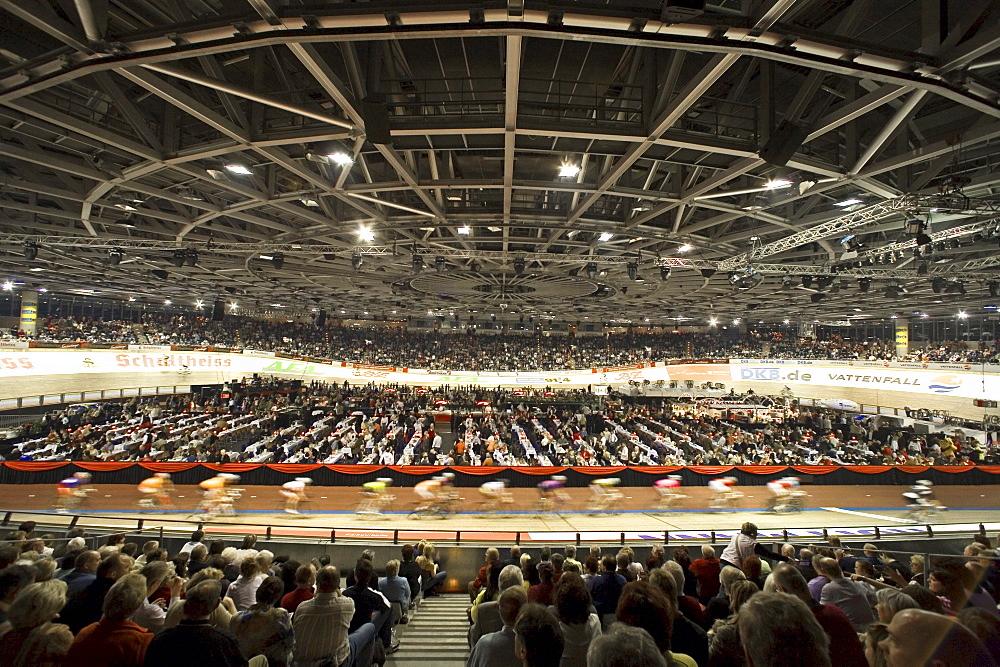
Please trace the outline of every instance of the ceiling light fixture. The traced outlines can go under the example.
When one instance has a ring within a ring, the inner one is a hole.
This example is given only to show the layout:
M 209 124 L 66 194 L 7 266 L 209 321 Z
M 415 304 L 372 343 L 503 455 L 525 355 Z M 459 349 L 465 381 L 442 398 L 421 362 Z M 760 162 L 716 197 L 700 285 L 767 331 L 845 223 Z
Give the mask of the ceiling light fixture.
M 690 244 L 684 244 L 679 247 L 678 246 L 677 252 L 680 253 L 686 253 L 692 250 L 693 250 L 693 246 Z
M 769 190 L 773 190 L 784 189 L 789 187 L 793 185 L 793 181 L 787 179 L 781 178 L 776 178 L 778 179 L 773 179 L 765 183 L 764 187 Z
M 342 151 L 338 151 L 327 156 L 330 160 L 339 166 L 346 166 L 353 165 L 355 161 L 352 156 Z
M 473 229 L 467 225 L 460 227 L 456 230 L 459 235 L 471 235 Z
M 373 242 L 375 239 L 375 235 L 374 231 L 367 227 L 359 227 L 357 234 L 359 239 L 365 242 Z
M 863 203 L 863 200 L 856 198 L 849 198 L 835 203 L 834 206 L 844 208 L 855 205 Z
M 600 234 L 599 239 L 600 242 L 607 242 L 613 239 L 614 234 L 609 232 L 605 232 Z
M 581 170 L 579 166 L 571 163 L 564 163 L 560 166 L 559 173 L 559 177 L 564 178 L 572 178 L 577 176 Z
M 251 169 L 244 165 L 235 163 L 225 165 L 225 169 L 231 173 L 238 175 L 247 176 L 252 175 Z

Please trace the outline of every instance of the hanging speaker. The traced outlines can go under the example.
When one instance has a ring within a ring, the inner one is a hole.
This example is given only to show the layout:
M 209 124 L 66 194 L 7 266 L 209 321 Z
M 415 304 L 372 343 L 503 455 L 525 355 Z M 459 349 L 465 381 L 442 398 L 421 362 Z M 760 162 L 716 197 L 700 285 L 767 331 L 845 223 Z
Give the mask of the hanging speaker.
M 808 135 L 808 130 L 804 127 L 782 120 L 775 129 L 767 143 L 759 152 L 759 156 L 768 163 L 777 166 L 785 166 L 805 140 Z
M 213 305 L 212 313 L 211 318 L 212 321 L 223 321 L 225 313 L 225 309 L 224 304 L 222 300 L 216 300 Z
M 389 112 L 384 96 L 380 94 L 371 94 L 361 102 L 360 111 L 365 123 L 365 129 L 367 141 L 373 144 L 392 144 L 392 139 L 389 127 Z
M 324 309 L 320 309 L 316 317 L 315 322 L 316 327 L 321 327 L 325 326 L 327 315 L 326 311 Z

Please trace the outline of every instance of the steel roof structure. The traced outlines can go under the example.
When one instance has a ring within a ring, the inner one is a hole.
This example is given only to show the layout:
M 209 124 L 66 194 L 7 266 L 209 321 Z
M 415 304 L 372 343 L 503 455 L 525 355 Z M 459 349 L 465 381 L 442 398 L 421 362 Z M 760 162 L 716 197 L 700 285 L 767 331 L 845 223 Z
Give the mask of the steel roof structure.
M 545 312 L 558 319 L 693 316 L 754 310 L 754 317 L 846 318 L 861 303 L 867 312 L 950 312 L 995 300 L 1000 267 L 1000 4 L 994 0 L 656 0 L 626 3 L 574 1 L 302 2 L 295 0 L 0 0 L 0 276 L 53 290 L 84 287 L 110 296 L 202 298 L 238 293 L 244 301 L 336 309 L 364 304 L 366 311 L 420 315 L 503 304 L 511 315 Z M 964 295 L 932 289 L 933 278 L 962 284 Z

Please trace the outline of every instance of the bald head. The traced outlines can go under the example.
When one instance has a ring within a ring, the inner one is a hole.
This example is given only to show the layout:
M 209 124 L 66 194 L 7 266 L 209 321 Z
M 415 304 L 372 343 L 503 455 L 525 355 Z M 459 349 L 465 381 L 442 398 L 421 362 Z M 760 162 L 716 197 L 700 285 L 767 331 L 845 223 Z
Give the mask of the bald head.
M 886 652 L 888 667 L 917 667 L 925 665 L 936 667 L 957 667 L 969 665 L 981 665 L 995 667 L 996 664 L 980 640 L 966 628 L 951 618 L 921 609 L 906 609 L 896 613 L 888 627 L 888 637 L 879 644 Z

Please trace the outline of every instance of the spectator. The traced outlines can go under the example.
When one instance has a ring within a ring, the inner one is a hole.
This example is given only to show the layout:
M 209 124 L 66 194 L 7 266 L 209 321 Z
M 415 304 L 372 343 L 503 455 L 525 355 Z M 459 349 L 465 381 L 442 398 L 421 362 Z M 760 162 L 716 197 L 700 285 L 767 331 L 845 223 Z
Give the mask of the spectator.
M 105 598 L 102 619 L 82 629 L 77 635 L 65 659 L 65 665 L 87 665 L 91 667 L 121 667 L 127 665 L 142 665 L 149 645 L 153 638 L 153 633 L 128 619 L 137 611 L 146 599 L 147 586 L 145 577 L 139 574 L 129 574 L 120 578 L 111 588 Z
M 542 561 L 537 566 L 540 582 L 529 589 L 528 594 L 528 601 L 546 606 L 553 604 L 553 599 L 555 586 L 554 581 L 554 565 L 549 561 Z
M 693 561 L 689 569 L 695 576 L 697 580 L 697 595 L 701 604 L 706 604 L 709 600 L 717 595 L 719 590 L 719 576 L 721 569 L 720 562 L 713 547 L 709 545 L 703 545 L 701 549 L 702 557 Z
M 521 609 L 514 623 L 515 652 L 524 667 L 558 667 L 561 661 L 564 643 L 557 618 L 551 612 L 541 605 L 527 602 Z
M 796 597 L 781 593 L 759 593 L 751 598 L 741 609 L 738 621 L 739 635 L 747 657 L 752 665 L 774 667 L 830 667 L 829 639 L 806 605 Z
M 199 544 L 192 548 L 190 552 L 190 557 L 187 564 L 188 576 L 193 575 L 208 566 L 207 560 L 208 556 L 208 548 L 203 544 Z
M 742 568 L 744 559 L 752 555 L 777 561 L 785 561 L 784 557 L 768 550 L 761 546 L 757 541 L 758 528 L 754 523 L 746 522 L 741 526 L 741 531 L 733 536 L 724 551 L 720 560 L 723 567 L 728 566 Z
M 917 665 L 933 665 L 937 667 L 996 667 L 996 663 L 983 644 L 966 628 L 951 618 L 923 610 L 905 609 L 894 616 L 888 627 L 888 637 L 878 644 L 886 651 L 888 667 L 911 667 Z
M 492 566 L 499 563 L 499 551 L 494 547 L 490 547 L 486 549 L 484 559 L 486 564 L 480 568 L 476 579 L 469 583 L 469 589 L 470 601 L 474 601 L 482 588 L 488 584 L 489 578 L 489 572 Z
M 616 623 L 603 635 L 595 638 L 588 651 L 586 667 L 668 667 L 668 664 L 649 634 L 641 628 Z
M 797 597 L 810 609 L 830 640 L 830 657 L 833 664 L 844 667 L 865 667 L 867 663 L 854 627 L 850 620 L 840 608 L 830 604 L 820 604 L 812 598 L 805 580 L 798 569 L 786 564 L 777 566 L 772 576 L 777 591 Z
M 887 653 L 881 644 L 888 636 L 888 626 L 883 623 L 876 623 L 869 626 L 863 636 L 864 654 L 866 661 L 862 665 L 868 667 L 887 667 Z M 837 664 L 835 660 L 833 647 L 831 644 L 831 663 L 835 665 Z
M 344 596 L 354 601 L 355 611 L 349 627 L 349 633 L 357 632 L 363 625 L 374 622 L 376 634 L 381 640 L 382 645 L 390 654 L 398 650 L 398 643 L 392 646 L 391 641 L 390 605 L 382 594 L 374 591 L 370 588 L 370 583 L 375 575 L 371 561 L 363 558 L 358 561 L 354 571 L 355 577 L 354 585 L 344 591 Z
M 400 605 L 402 615 L 399 621 L 402 625 L 408 623 L 407 610 L 409 605 L 410 591 L 407 580 L 399 576 L 400 561 L 394 559 L 386 562 L 386 576 L 378 581 L 379 591 L 383 594 L 390 604 L 396 603 Z
M 502 629 L 503 623 L 499 613 L 498 603 L 487 601 L 479 605 L 474 616 L 473 624 L 470 628 L 468 637 L 470 647 L 474 647 L 480 637 L 491 632 L 496 632 Z M 520 567 L 513 565 L 507 565 L 500 572 L 498 579 L 498 589 L 501 594 L 510 587 L 517 587 L 523 591 L 523 579 Z
M 959 615 L 959 621 L 981 640 L 994 659 L 1000 665 L 1000 620 L 994 615 L 985 610 L 973 607 L 964 609 Z
M 276 606 L 282 597 L 283 585 L 279 578 L 271 576 L 264 579 L 256 591 L 256 603 L 247 610 L 239 613 L 232 617 L 229 629 L 236 638 L 243 656 L 248 659 L 257 655 L 266 656 L 269 667 L 287 667 L 291 662 L 292 649 L 294 644 L 293 632 L 288 611 Z
M 679 612 L 697 624 L 706 629 L 710 626 L 710 622 L 700 604 L 696 598 L 681 593 L 677 598 L 677 606 Z M 678 589 L 682 591 L 685 581 L 683 570 L 681 566 L 678 562 L 672 560 L 664 563 L 663 568 L 673 576 L 677 585 Z
M 331 662 L 336 665 L 342 665 L 351 657 L 354 664 L 361 666 L 369 665 L 374 650 L 375 626 L 367 622 L 357 633 L 349 634 L 348 630 L 355 611 L 354 600 L 339 594 L 340 576 L 336 567 L 327 566 L 317 572 L 315 597 L 300 604 L 293 618 L 294 633 L 297 638 L 294 650 L 295 663 Z
M 527 595 L 520 586 L 511 586 L 504 590 L 496 603 L 502 624 L 501 630 L 482 635 L 476 642 L 468 661 L 468 667 L 507 667 L 516 663 L 519 659 L 515 651 L 514 624 L 521 610 L 527 603 Z
M 904 609 L 920 608 L 913 598 L 897 589 L 889 588 L 881 588 L 875 592 L 876 602 L 876 610 L 879 622 L 888 624 L 896 613 Z
M 147 598 L 135 613 L 130 620 L 154 633 L 158 632 L 163 629 L 166 620 L 168 603 L 162 598 L 155 598 L 151 603 L 148 598 L 155 596 L 163 584 L 167 584 L 170 592 L 170 605 L 177 604 L 180 600 L 180 595 L 184 581 L 172 573 L 170 565 L 163 561 L 153 561 L 144 566 L 140 574 L 147 580 Z
M 67 583 L 67 596 L 72 596 L 92 583 L 96 578 L 96 571 L 101 559 L 97 551 L 84 551 L 77 555 L 74 561 L 74 569 L 59 578 Z
M 402 561 L 399 575 L 406 579 L 410 587 L 410 603 L 411 609 L 421 590 L 421 578 L 422 572 L 420 567 L 414 560 L 414 554 L 415 550 L 412 544 L 404 544 L 401 549 Z
M 676 581 L 671 573 L 661 567 L 651 571 L 649 575 L 649 583 L 660 590 L 671 604 L 671 616 L 673 620 L 671 631 L 671 648 L 678 653 L 688 655 L 700 665 L 707 665 L 709 658 L 708 637 L 706 630 L 678 612 L 676 602 L 678 595 Z
M 0 571 L 0 625 L 7 622 L 11 604 L 24 588 L 33 582 L 33 570 L 29 566 L 21 565 L 11 565 Z
M 615 613 L 622 590 L 627 583 L 624 577 L 616 572 L 616 559 L 609 555 L 602 559 L 602 572 L 594 577 L 589 584 L 590 590 L 596 610 L 603 622 L 606 616 Z
M 723 568 L 720 574 L 720 590 L 718 595 L 711 600 L 706 608 L 706 617 L 710 620 L 718 620 L 727 618 L 730 614 L 730 596 L 729 592 L 731 585 L 737 581 L 745 581 L 746 577 L 742 570 L 731 567 L 729 568 Z
M 671 611 L 672 605 L 658 588 L 646 581 L 637 581 L 626 584 L 620 597 L 616 613 L 617 620 L 626 624 L 645 629 L 653 639 L 657 647 L 664 656 L 668 664 L 680 667 L 696 667 L 696 662 L 690 656 L 671 652 L 671 633 L 673 622 Z
M 280 606 L 290 613 L 294 613 L 299 605 L 303 602 L 313 598 L 314 595 L 313 590 L 316 580 L 316 572 L 314 568 L 311 564 L 305 564 L 298 567 L 295 572 L 295 589 L 281 598 Z
M 554 598 L 554 606 L 564 640 L 564 650 L 562 658 L 562 666 L 567 667 L 584 663 L 589 646 L 593 639 L 601 634 L 601 618 L 595 613 L 591 613 L 592 599 L 586 584 L 580 576 L 574 573 L 564 573 L 555 589 Z
M 211 626 L 228 631 L 231 619 L 237 612 L 230 598 L 223 598 L 222 603 L 213 610 L 208 620 Z M 216 568 L 207 568 L 200 571 L 189 579 L 184 585 L 185 594 L 203 581 L 216 581 L 220 583 L 220 593 L 224 588 L 222 571 Z M 165 629 L 177 626 L 185 617 L 183 609 L 187 601 L 181 600 L 169 607 L 164 624 Z
M 218 581 L 208 580 L 200 583 L 188 591 L 183 610 L 185 618 L 177 626 L 165 629 L 154 637 L 147 649 L 145 667 L 176 667 L 180 665 L 210 665 L 214 667 L 245 667 L 247 663 L 240 650 L 239 644 L 231 632 L 214 627 L 208 622 L 212 612 L 221 604 L 221 589 Z
M 499 580 L 500 574 L 502 570 L 498 564 L 493 564 L 488 573 L 486 586 L 480 590 L 470 610 L 470 618 L 474 624 L 478 617 L 479 610 L 484 603 L 497 601 L 500 593 Z
M 206 533 L 200 529 L 193 532 L 190 540 L 183 545 L 179 551 L 179 553 L 191 553 L 197 546 L 204 546 L 203 541 Z
M 424 545 L 422 556 L 417 557 L 416 561 L 421 570 L 421 585 L 424 596 L 427 597 L 438 595 L 434 590 L 443 583 L 447 577 L 447 572 L 440 569 L 434 558 L 436 550 L 433 544 L 428 543 Z
M 876 601 L 874 594 L 869 590 L 864 588 L 859 584 L 844 577 L 839 564 L 834 559 L 824 558 L 820 564 L 822 571 L 830 580 L 821 590 L 820 604 L 831 604 L 840 608 L 846 615 L 857 632 L 863 632 L 868 625 L 875 622 L 874 608 Z
M 698 598 L 698 579 L 691 569 L 692 561 L 688 550 L 686 546 L 682 546 L 674 549 L 673 554 L 673 560 L 681 566 L 685 581 L 684 580 L 683 594 L 688 597 L 694 598 Z
M 826 558 L 821 554 L 817 554 L 812 557 L 811 565 L 816 573 L 816 577 L 808 581 L 808 587 L 813 598 L 818 602 L 820 602 L 822 590 L 830 581 L 823 571 L 822 566 L 822 561 Z
M 73 634 L 66 625 L 53 623 L 66 603 L 66 584 L 58 579 L 27 585 L 13 602 L 9 611 L 8 622 L 12 628 L 0 638 L 0 664 L 17 667 L 38 666 L 60 666 L 73 641 Z
M 84 627 L 99 621 L 102 615 L 104 599 L 107 593 L 116 581 L 127 573 L 131 565 L 131 558 L 114 553 L 103 559 L 97 569 L 95 580 L 89 585 L 70 599 L 60 616 L 73 633 L 78 632 Z
M 256 590 L 263 580 L 265 575 L 260 572 L 257 562 L 252 558 L 248 557 L 243 559 L 239 566 L 240 570 L 239 578 L 230 585 L 226 596 L 231 599 L 237 611 L 245 611 L 255 602 Z
M 710 663 L 717 666 L 728 665 L 743 665 L 743 652 L 738 628 L 739 612 L 745 603 L 760 591 L 754 583 L 742 579 L 734 582 L 730 585 L 730 617 L 715 622 L 711 630 L 712 637 L 709 649 Z

